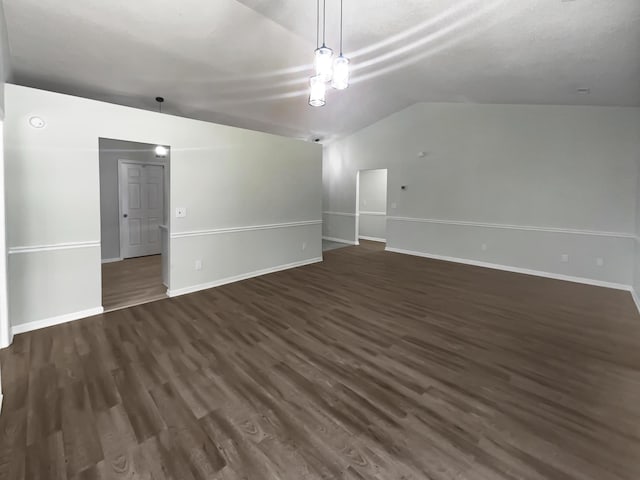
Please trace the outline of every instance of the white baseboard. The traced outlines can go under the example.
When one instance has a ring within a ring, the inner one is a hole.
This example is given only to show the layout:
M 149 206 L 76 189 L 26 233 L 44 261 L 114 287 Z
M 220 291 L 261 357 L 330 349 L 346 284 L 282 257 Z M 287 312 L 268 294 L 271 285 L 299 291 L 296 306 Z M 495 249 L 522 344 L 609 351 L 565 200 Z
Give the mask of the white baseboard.
M 631 290 L 630 288 L 631 294 L 635 304 L 638 311 L 640 314 L 640 299 L 634 288 L 632 286 Z
M 167 290 L 167 295 L 170 297 L 174 297 L 195 292 L 220 286 L 268 274 L 316 263 L 323 261 L 322 257 L 318 257 L 310 259 L 255 271 L 206 283 L 183 288 L 171 290 Z
M 111 263 L 121 261 L 124 259 L 121 257 L 117 257 L 119 258 L 114 258 L 102 259 L 101 262 L 103 264 L 107 263 Z
M 367 240 L 377 242 L 386 243 L 386 239 L 377 237 L 361 236 L 359 236 L 359 239 Z
M 14 335 L 48 327 L 101 314 L 105 311 L 102 306 L 94 308 L 58 316 L 17 325 L 12 327 L 12 334 Z
M 359 245 L 359 242 L 355 241 L 342 239 L 338 238 L 332 237 L 323 236 L 322 239 L 325 240 L 341 243 L 352 245 Z
M 13 340 L 14 333 L 11 327 L 9 325 L 9 330 L 8 334 L 7 343 L 5 344 L 0 344 L 0 349 L 6 348 L 12 344 Z
M 609 288 L 628 291 L 632 291 L 632 287 L 628 285 L 591 279 L 582 277 L 578 277 L 517 267 L 491 263 L 454 257 L 451 257 L 389 247 L 384 250 L 391 252 L 416 256 L 482 267 L 542 277 L 560 280 Z

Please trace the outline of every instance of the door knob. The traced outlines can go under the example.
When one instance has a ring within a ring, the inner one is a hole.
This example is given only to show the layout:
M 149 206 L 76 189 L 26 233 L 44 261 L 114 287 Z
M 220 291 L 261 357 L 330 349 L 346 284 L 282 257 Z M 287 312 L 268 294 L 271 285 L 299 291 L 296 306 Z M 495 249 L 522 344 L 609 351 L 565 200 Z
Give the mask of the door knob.
M 125 218 L 129 217 L 127 216 L 129 215 L 125 213 L 123 216 Z

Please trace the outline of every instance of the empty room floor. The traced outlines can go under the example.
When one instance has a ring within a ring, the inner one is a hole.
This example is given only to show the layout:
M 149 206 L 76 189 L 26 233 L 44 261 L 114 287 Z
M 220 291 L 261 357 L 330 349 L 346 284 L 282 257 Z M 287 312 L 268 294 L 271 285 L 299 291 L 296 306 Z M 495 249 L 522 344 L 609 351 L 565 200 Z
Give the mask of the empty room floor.
M 155 302 L 16 336 L 12 346 L 0 352 L 4 401 L 0 424 L 0 479 L 107 479 L 116 478 L 173 479 L 431 479 L 638 480 L 640 471 L 640 320 L 629 293 L 625 292 L 384 252 L 382 245 L 363 241 L 361 245 L 326 252 L 322 263 L 268 275 L 180 297 Z
M 166 298 L 167 287 L 162 284 L 162 275 L 161 254 L 128 259 L 117 262 L 102 264 L 102 294 L 103 306 L 107 312 L 121 308 L 161 299 Z

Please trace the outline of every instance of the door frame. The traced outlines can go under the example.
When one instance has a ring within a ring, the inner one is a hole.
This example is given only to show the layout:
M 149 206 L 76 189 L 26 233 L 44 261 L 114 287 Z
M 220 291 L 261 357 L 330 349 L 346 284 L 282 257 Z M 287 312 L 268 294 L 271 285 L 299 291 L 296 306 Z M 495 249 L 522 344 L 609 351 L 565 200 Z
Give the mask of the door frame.
M 389 216 L 389 167 L 380 167 L 378 168 L 366 168 L 357 170 L 356 175 L 356 194 L 355 217 L 355 244 L 359 246 L 360 234 L 360 180 L 361 172 L 384 170 L 387 172 L 387 179 L 385 187 L 387 199 L 386 203 L 385 230 L 385 237 L 387 236 L 387 230 L 388 224 L 387 220 Z M 383 240 L 381 239 L 374 240 L 380 242 Z M 383 243 L 387 243 L 386 237 Z
M 12 343 L 13 335 L 11 329 L 9 316 L 8 293 L 8 269 L 7 252 L 6 229 L 5 172 L 4 143 L 4 111 L 0 107 L 0 348 L 8 347 Z M 0 383 L 0 410 L 2 405 L 2 388 Z
M 167 176 L 166 163 L 160 162 L 147 162 L 135 160 L 118 159 L 118 213 L 119 217 L 118 221 L 119 227 L 119 237 L 120 243 L 119 250 L 121 259 L 125 258 L 123 254 L 123 246 L 125 242 L 122 225 L 123 213 L 123 183 L 121 176 L 121 166 L 124 164 L 149 165 L 159 166 L 163 168 L 163 178 L 162 182 L 163 190 L 163 226 L 166 219 L 169 218 L 167 208 L 168 208 L 167 193 Z
M 355 212 L 355 237 L 354 242 L 355 240 L 355 245 L 359 245 L 359 223 L 360 209 L 359 205 L 360 201 L 360 174 L 361 170 L 356 171 L 356 179 Z

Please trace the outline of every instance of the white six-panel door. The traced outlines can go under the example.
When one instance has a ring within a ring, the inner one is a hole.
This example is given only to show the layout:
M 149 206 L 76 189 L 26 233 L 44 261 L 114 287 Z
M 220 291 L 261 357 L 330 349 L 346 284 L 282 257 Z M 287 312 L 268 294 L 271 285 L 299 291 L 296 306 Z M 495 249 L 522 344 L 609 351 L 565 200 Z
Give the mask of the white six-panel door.
M 163 223 L 164 215 L 164 166 L 156 164 L 145 164 L 119 161 L 120 220 L 120 254 L 122 258 L 127 258 L 158 254 L 161 253 L 160 231 L 159 226 Z

